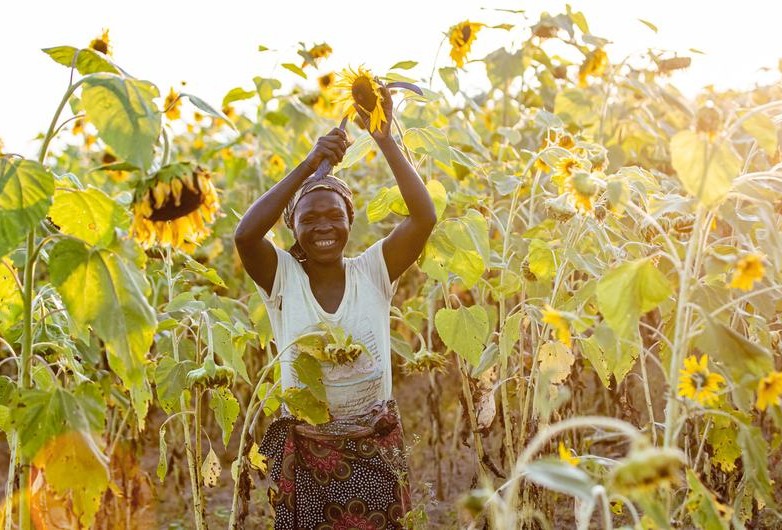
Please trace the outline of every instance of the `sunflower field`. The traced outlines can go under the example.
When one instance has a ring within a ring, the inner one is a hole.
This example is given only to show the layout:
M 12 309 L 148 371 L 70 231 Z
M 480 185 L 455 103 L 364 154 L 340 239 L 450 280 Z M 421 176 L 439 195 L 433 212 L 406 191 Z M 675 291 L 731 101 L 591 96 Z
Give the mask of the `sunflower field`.
M 329 418 L 311 367 L 301 366 L 313 389 L 293 394 L 279 390 L 276 349 L 265 307 L 234 250 L 233 231 L 249 204 L 305 158 L 316 138 L 337 125 L 353 102 L 356 78 L 419 86 L 421 93 L 397 90 L 393 132 L 432 194 L 439 220 L 418 263 L 401 277 L 392 308 L 393 387 L 405 428 L 414 506 L 404 519 L 408 528 L 782 528 L 782 302 L 782 83 L 726 93 L 708 88 L 689 100 L 670 82 L 672 72 L 689 67 L 692 57 L 654 49 L 621 59 L 607 57 L 606 40 L 591 34 L 585 15 L 569 8 L 525 24 L 508 12 L 508 23 L 492 26 L 469 20 L 444 29 L 443 51 L 429 77 L 409 77 L 417 62 L 403 56 L 388 72 L 369 72 L 352 64 L 341 75 L 323 67 L 340 59 L 327 43 L 304 44 L 280 62 L 299 82 L 255 76 L 216 103 L 130 75 L 113 60 L 107 31 L 85 47 L 59 46 L 42 50 L 71 76 L 34 160 L 5 152 L 0 159 L 0 451 L 0 529 L 271 528 L 273 516 L 266 493 L 268 464 L 257 445 L 282 402 L 298 417 L 315 424 Z M 369 133 L 349 122 L 352 144 L 335 173 L 351 184 L 357 208 L 347 255 L 353 255 L 387 234 L 408 210 Z M 518 45 L 475 58 L 470 47 L 487 32 L 506 32 Z M 488 90 L 470 94 L 460 87 L 465 65 L 484 67 Z M 274 244 L 289 249 L 293 237 L 281 221 L 273 230 Z M 332 332 L 329 342 L 350 341 Z

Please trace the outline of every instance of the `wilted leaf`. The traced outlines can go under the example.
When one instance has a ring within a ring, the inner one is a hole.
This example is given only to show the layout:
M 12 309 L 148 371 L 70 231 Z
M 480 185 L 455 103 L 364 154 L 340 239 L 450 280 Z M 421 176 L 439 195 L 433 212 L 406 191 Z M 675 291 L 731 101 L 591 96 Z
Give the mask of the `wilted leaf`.
M 187 374 L 198 367 L 195 362 L 188 359 L 177 362 L 171 357 L 166 356 L 159 360 L 155 369 L 155 381 L 157 398 L 160 405 L 166 413 L 170 414 L 179 410 L 179 402 L 183 392 L 187 389 Z
M 230 389 L 223 387 L 209 390 L 209 408 L 214 412 L 216 420 L 222 431 L 222 439 L 226 448 L 227 446 L 235 423 L 239 415 L 240 409 L 239 403 L 230 390 Z
M 687 498 L 687 509 L 691 516 L 692 520 L 700 529 L 707 530 L 729 530 L 730 526 L 730 519 L 732 512 L 731 508 L 718 502 L 714 494 L 702 484 L 696 475 L 691 469 L 687 469 L 687 481 L 690 488 L 690 492 Z
M 548 341 L 540 347 L 539 355 L 540 365 L 540 371 L 548 374 L 549 381 L 554 384 L 562 383 L 570 374 L 571 368 L 575 361 L 575 356 L 570 348 L 558 341 Z
M 167 456 L 167 444 L 165 440 L 166 430 L 166 426 L 164 423 L 159 430 L 159 455 L 158 464 L 156 468 L 156 474 L 160 481 L 163 482 L 167 474 L 168 467 Z
M 593 497 L 592 488 L 596 485 L 584 471 L 565 462 L 546 460 L 537 460 L 527 465 L 524 470 L 524 477 L 540 486 L 576 497 L 586 502 L 591 501 Z
M 203 462 L 201 469 L 201 473 L 205 487 L 214 487 L 218 485 L 219 479 L 222 469 L 221 465 L 217 456 L 213 449 L 210 447 L 209 451 Z
M 287 389 L 281 394 L 280 398 L 294 416 L 313 425 L 317 425 L 329 421 L 330 417 L 327 404 L 316 398 L 310 390 L 292 387 Z

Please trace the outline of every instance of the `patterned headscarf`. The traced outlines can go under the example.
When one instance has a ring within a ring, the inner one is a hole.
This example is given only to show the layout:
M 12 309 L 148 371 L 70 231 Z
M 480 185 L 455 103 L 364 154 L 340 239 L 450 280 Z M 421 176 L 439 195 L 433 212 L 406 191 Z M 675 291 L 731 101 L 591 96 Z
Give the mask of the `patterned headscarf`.
M 294 212 L 295 208 L 302 197 L 311 192 L 322 189 L 337 193 L 345 202 L 349 223 L 351 227 L 354 219 L 354 208 L 351 190 L 344 181 L 332 175 L 324 175 L 314 174 L 307 178 L 302 184 L 290 200 L 283 213 L 283 218 L 286 226 L 292 230 L 294 229 Z M 307 256 L 297 240 L 289 251 L 299 262 L 304 261 Z

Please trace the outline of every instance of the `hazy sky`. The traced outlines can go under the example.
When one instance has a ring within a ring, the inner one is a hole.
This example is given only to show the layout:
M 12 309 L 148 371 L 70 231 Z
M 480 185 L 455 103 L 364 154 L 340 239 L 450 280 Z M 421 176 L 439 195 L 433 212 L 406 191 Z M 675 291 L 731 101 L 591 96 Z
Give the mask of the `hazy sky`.
M 46 128 L 68 83 L 68 70 L 50 60 L 40 49 L 60 45 L 84 47 L 105 28 L 110 29 L 115 61 L 132 75 L 155 82 L 164 97 L 171 86 L 178 87 L 186 80 L 187 90 L 218 107 L 224 94 L 236 85 L 251 89 L 253 76 L 274 76 L 290 81 L 300 79 L 279 67 L 280 62 L 300 63 L 296 51 L 301 40 L 309 45 L 325 40 L 335 51 L 325 67 L 332 70 L 362 63 L 381 74 L 401 59 L 420 62 L 412 77 L 428 76 L 444 33 L 450 26 L 465 19 L 495 24 L 501 22 L 527 26 L 535 22 L 542 10 L 554 14 L 565 10 L 565 1 L 403 0 L 380 2 L 346 0 L 222 1 L 139 0 L 119 2 L 109 0 L 13 1 L 5 2 L 0 42 L 3 75 L 0 84 L 0 135 L 7 151 L 33 157 L 38 144 L 31 139 Z M 651 47 L 675 50 L 685 55 L 691 47 L 706 53 L 694 56 L 692 68 L 675 76 L 672 81 L 690 95 L 703 85 L 744 88 L 761 79 L 781 79 L 777 67 L 782 51 L 779 23 L 782 18 L 782 3 L 778 0 L 745 0 L 739 2 L 688 0 L 623 1 L 593 0 L 571 0 L 573 8 L 584 12 L 593 34 L 610 39 L 609 56 L 614 61 Z M 472 57 L 480 57 L 513 40 L 514 31 L 484 30 L 478 36 Z M 447 45 L 441 49 L 435 66 L 449 65 Z M 525 9 L 524 16 L 497 12 L 491 8 Z M 638 21 L 642 17 L 659 27 L 657 35 Z M 260 43 L 273 50 L 259 54 Z M 762 74 L 761 67 L 773 68 L 773 72 Z

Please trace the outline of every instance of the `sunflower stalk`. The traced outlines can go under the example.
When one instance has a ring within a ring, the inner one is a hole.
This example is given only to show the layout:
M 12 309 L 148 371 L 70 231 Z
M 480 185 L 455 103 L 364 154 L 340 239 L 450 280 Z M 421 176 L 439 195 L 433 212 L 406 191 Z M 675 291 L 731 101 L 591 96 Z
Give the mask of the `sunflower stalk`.
M 196 530 L 207 530 L 201 501 L 202 497 L 200 485 L 201 481 L 200 470 L 197 466 L 191 442 L 191 429 L 187 414 L 181 414 L 180 418 L 191 486 L 191 494 L 193 501 L 193 512 Z M 168 298 L 169 302 L 175 298 L 172 270 L 172 261 L 171 248 L 167 246 L 164 258 L 164 265 L 166 281 L 168 288 Z M 175 362 L 179 362 L 179 339 L 175 328 L 172 332 L 172 354 Z M 186 411 L 188 404 L 183 391 L 180 397 L 180 411 Z

